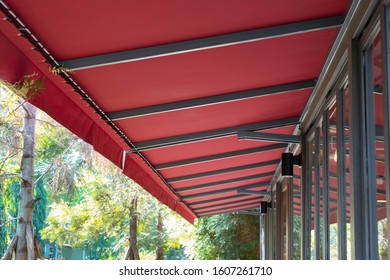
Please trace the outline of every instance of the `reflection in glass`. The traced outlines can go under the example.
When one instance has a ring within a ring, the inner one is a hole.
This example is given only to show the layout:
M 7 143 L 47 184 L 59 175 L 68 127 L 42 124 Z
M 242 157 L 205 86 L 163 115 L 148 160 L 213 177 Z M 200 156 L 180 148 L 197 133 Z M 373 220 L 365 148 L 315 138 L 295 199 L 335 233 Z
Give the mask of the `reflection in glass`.
M 328 146 L 329 160 L 329 206 L 330 218 L 329 216 L 330 224 L 330 259 L 338 259 L 338 240 L 337 217 L 337 180 L 338 176 L 337 163 L 337 129 L 336 125 L 337 119 L 337 106 L 335 102 L 329 109 L 329 142 Z
M 371 46 L 372 56 L 371 66 L 372 72 L 372 86 L 373 92 L 370 92 L 372 95 L 374 107 L 374 115 L 375 135 L 375 156 L 376 164 L 375 162 L 376 176 L 376 187 L 377 193 L 376 197 L 377 201 L 378 229 L 378 246 L 380 259 L 388 259 L 387 250 L 388 243 L 387 236 L 386 209 L 385 178 L 385 160 L 384 139 L 383 126 L 384 122 L 383 101 L 383 88 L 382 65 L 381 33 L 378 33 Z

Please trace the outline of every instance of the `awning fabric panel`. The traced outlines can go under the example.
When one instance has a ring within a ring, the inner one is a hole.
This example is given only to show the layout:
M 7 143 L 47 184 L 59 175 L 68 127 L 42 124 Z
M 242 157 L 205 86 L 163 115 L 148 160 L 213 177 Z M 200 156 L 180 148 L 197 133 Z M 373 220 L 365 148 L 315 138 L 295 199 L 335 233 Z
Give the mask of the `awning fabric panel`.
M 52 74 L 41 53 L 33 50 L 29 40 L 18 35 L 23 30 L 17 30 L 12 22 L 0 21 L 0 78 L 13 82 L 28 74 L 36 73 L 45 80 L 46 91 L 33 99 L 33 103 L 84 140 L 119 167 L 123 169 L 123 173 L 133 179 L 154 196 L 191 222 L 198 217 L 258 206 L 262 197 L 239 194 L 236 189 L 250 186 L 250 190 L 266 190 L 287 144 L 263 141 L 239 140 L 237 134 L 245 127 L 275 122 L 274 126 L 263 128 L 261 132 L 291 135 L 297 132 L 298 121 L 311 95 L 313 88 L 341 25 L 331 23 L 324 27 L 288 33 L 286 26 L 345 15 L 350 0 L 317 0 L 275 1 L 257 0 L 235 1 L 231 0 L 211 1 L 202 0 L 187 2 L 177 0 L 159 1 L 136 1 L 120 0 L 108 5 L 106 1 L 96 0 L 77 1 L 5 0 L 6 3 L 57 61 L 65 61 L 168 44 L 265 28 L 278 28 L 282 34 L 260 39 L 166 55 L 85 68 L 69 74 L 106 116 L 118 111 L 149 108 L 156 105 L 164 106 L 183 101 L 193 104 L 194 100 L 219 97 L 249 91 L 308 82 L 310 85 L 274 93 L 193 106 L 118 119 L 104 119 L 79 96 L 60 76 Z M 146 143 L 164 143 L 158 146 L 141 146 Z M 170 141 L 181 137 L 188 140 L 182 142 Z M 225 129 L 233 129 L 228 133 L 214 133 Z M 197 139 L 194 134 L 203 136 Z

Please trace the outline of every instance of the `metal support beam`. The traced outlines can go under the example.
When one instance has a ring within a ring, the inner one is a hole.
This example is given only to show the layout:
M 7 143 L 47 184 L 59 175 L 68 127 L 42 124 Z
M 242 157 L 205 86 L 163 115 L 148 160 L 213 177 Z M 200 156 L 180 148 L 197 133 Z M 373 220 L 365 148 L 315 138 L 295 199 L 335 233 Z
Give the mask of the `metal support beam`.
M 325 18 L 317 19 L 294 23 L 239 32 L 186 41 L 142 48 L 98 55 L 69 60 L 61 61 L 60 64 L 71 70 L 79 70 L 89 68 L 148 59 L 165 56 L 191 52 L 220 47 L 257 41 L 267 39 L 319 30 L 341 26 L 344 20 L 343 16 L 336 16 Z
M 268 255 L 267 259 L 269 260 L 273 260 L 273 258 L 274 236 L 273 217 L 274 216 L 273 212 L 273 208 L 272 207 L 268 209 L 268 218 L 267 216 L 268 223 L 268 227 L 267 225 L 268 231 L 268 247 L 267 249 Z
M 248 130 L 252 131 L 275 128 L 299 124 L 299 117 L 290 118 L 268 121 L 248 124 L 231 127 L 212 130 L 182 135 L 150 140 L 138 142 L 133 144 L 137 147 L 136 151 L 143 151 L 153 149 L 166 147 L 183 144 L 224 137 L 236 134 L 239 131 Z
M 349 134 L 350 136 L 350 177 L 351 191 L 351 228 L 352 258 L 357 260 L 362 259 L 371 259 L 371 249 L 372 243 L 368 236 L 370 223 L 369 222 L 368 216 L 366 189 L 368 185 L 366 179 L 366 172 L 367 168 L 366 163 L 367 154 L 366 147 L 365 121 L 365 109 L 362 91 L 362 72 L 360 44 L 358 39 L 353 39 L 349 48 L 348 63 L 350 90 L 351 95 L 349 99 L 348 109 L 350 108 L 349 112 L 350 130 Z
M 285 202 L 286 208 L 285 206 L 286 226 L 286 259 L 291 260 L 293 259 L 294 244 L 293 227 L 294 227 L 293 218 L 294 213 L 293 212 L 293 180 L 290 176 L 290 178 L 286 178 L 284 179 L 287 186 L 286 189 L 284 196 L 285 196 Z
M 248 215 L 260 216 L 259 215 L 259 213 L 258 212 L 250 211 L 238 211 L 237 214 Z
M 314 157 L 315 179 L 314 177 L 315 182 L 314 189 L 315 189 L 314 198 L 314 253 L 314 257 L 317 261 L 321 259 L 321 240 L 320 236 L 321 229 L 320 216 L 320 202 L 321 198 L 320 191 L 321 190 L 320 185 L 320 179 L 321 181 L 320 172 L 321 167 L 320 156 L 321 155 L 320 148 L 320 127 L 316 127 L 315 132 L 315 152 L 312 156 Z
M 323 179 L 322 202 L 322 224 L 323 256 L 324 260 L 330 260 L 330 217 L 329 200 L 330 202 L 329 190 L 330 186 L 329 185 L 329 111 L 327 110 L 324 112 L 322 130 L 323 128 Z
M 277 134 L 275 133 L 256 132 L 248 131 L 242 131 L 238 132 L 238 139 L 241 140 L 255 140 L 272 142 L 285 143 L 290 143 L 297 144 L 301 143 L 301 137 L 296 135 Z
M 206 213 L 222 211 L 227 210 L 233 210 L 237 208 L 246 207 L 256 207 L 261 203 L 259 202 L 250 202 L 246 203 L 239 205 L 224 207 L 215 207 L 217 208 L 203 210 L 203 209 L 193 211 L 197 214 L 202 214 Z
M 188 109 L 224 103 L 238 101 L 270 95 L 312 88 L 315 86 L 315 80 L 304 81 L 279 85 L 242 91 L 222 94 L 218 95 L 200 98 L 163 104 L 145 107 L 124 110 L 108 113 L 107 116 L 114 121 L 123 119 L 139 117 L 162 113 Z
M 170 178 L 166 180 L 168 181 L 166 182 L 170 183 L 194 179 L 204 177 L 216 175 L 224 174 L 226 173 L 238 171 L 250 169 L 263 167 L 271 165 L 275 165 L 279 164 L 280 160 L 276 159 L 277 160 L 274 160 L 263 162 L 252 164 L 223 169 L 216 170 L 205 172 L 188 175 Z
M 384 89 L 383 90 L 384 96 L 383 94 L 384 125 L 385 157 L 387 160 L 385 162 L 385 178 L 386 192 L 387 228 L 390 229 L 390 159 L 390 101 L 390 54 L 389 50 L 390 46 L 390 7 L 388 1 L 387 4 L 382 6 L 381 14 L 382 50 L 382 59 L 383 85 Z M 390 240 L 390 230 L 388 230 L 387 240 Z M 388 250 L 387 253 L 390 258 L 390 246 L 387 246 Z
M 302 158 L 303 162 L 303 166 L 302 170 L 303 174 L 301 182 L 302 185 L 301 190 L 302 194 L 301 195 L 302 206 L 301 207 L 301 260 L 311 260 L 311 208 L 312 204 L 311 193 L 311 186 L 312 178 L 311 180 L 312 172 L 312 160 L 310 143 L 308 143 L 306 138 L 304 135 L 303 139 L 302 152 L 303 156 Z
M 270 196 L 271 194 L 271 192 L 265 191 L 248 190 L 246 190 L 248 189 L 241 189 L 236 191 L 238 192 L 236 193 L 241 194 L 253 195 L 260 196 Z
M 284 225 L 282 209 L 284 208 L 282 206 L 283 202 L 282 191 L 282 187 L 280 183 L 277 183 L 276 186 L 276 231 L 275 237 L 276 241 L 276 250 L 275 259 L 277 260 L 281 260 L 283 255 L 284 233 Z
M 347 260 L 347 249 L 346 210 L 346 177 L 345 154 L 345 148 L 344 115 L 344 101 L 343 90 L 338 90 L 336 94 L 337 114 L 337 168 L 338 172 L 337 181 L 338 185 L 337 202 L 337 217 L 338 239 L 338 258 L 342 260 Z
M 211 199 L 203 200 L 190 203 L 191 207 L 197 205 L 207 204 L 209 203 L 218 202 L 231 199 L 240 198 L 246 198 L 249 196 L 245 195 L 239 195 L 235 194 L 235 195 L 224 196 L 222 197 Z
M 254 179 L 262 178 L 271 176 L 274 174 L 274 170 L 270 172 L 258 174 L 242 177 L 214 182 L 207 183 L 196 185 L 185 187 L 174 189 L 179 193 L 181 193 L 209 187 L 231 183 L 237 182 Z
M 259 237 L 259 245 L 260 251 L 259 249 L 260 260 L 265 260 L 266 258 L 266 240 L 265 236 L 266 220 L 266 212 L 267 208 L 266 206 L 267 202 L 263 202 L 265 201 L 261 202 L 260 212 L 259 219 L 259 230 L 260 228 Z
M 252 197 L 250 198 L 246 198 L 242 200 L 229 201 L 229 202 L 222 203 L 205 206 L 197 208 L 194 208 L 192 204 L 190 205 L 192 210 L 196 211 L 198 209 L 204 210 L 205 209 L 209 209 L 209 208 L 225 206 L 225 207 L 230 205 L 246 203 L 251 202 L 259 202 L 263 199 L 262 198 L 256 197 Z
M 204 197 L 215 195 L 224 194 L 222 193 L 236 192 L 240 189 L 245 189 L 259 187 L 264 187 L 269 186 L 270 182 L 260 182 L 262 183 L 258 183 L 241 186 L 232 188 L 225 189 L 212 191 L 199 193 L 195 194 L 180 196 L 185 200 L 194 199 Z
M 273 144 L 271 145 L 254 148 L 224 153 L 213 155 L 201 157 L 178 161 L 154 165 L 157 170 L 167 169 L 180 166 L 184 166 L 193 164 L 197 164 L 216 160 L 227 159 L 256 153 L 260 153 L 274 150 L 286 148 L 287 144 Z
M 243 206 L 242 208 L 236 209 L 224 210 L 216 211 L 205 213 L 203 213 L 196 216 L 201 217 L 216 215 L 218 214 L 229 213 L 236 212 L 242 210 L 255 209 L 259 207 L 255 205 L 256 206 Z

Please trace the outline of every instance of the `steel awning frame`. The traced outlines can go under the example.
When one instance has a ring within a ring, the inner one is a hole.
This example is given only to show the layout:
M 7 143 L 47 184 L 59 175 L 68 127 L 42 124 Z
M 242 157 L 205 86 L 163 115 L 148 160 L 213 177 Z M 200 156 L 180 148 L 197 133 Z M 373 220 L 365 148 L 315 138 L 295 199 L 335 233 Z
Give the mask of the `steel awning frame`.
M 87 136 L 83 131 L 72 128 L 68 121 L 60 118 L 55 112 L 50 112 L 49 103 L 57 103 L 53 100 L 48 100 L 38 97 L 31 102 L 50 114 L 56 119 L 86 141 L 92 144 L 94 148 L 112 161 L 119 167 L 123 169 L 123 173 L 132 178 L 154 196 L 191 222 L 198 216 L 203 216 L 207 212 L 197 211 L 203 215 L 197 215 L 191 207 L 185 202 L 180 194 L 180 188 L 175 189 L 169 184 L 176 180 L 184 180 L 180 177 L 166 178 L 160 174 L 160 170 L 171 168 L 176 164 L 193 164 L 208 159 L 204 157 L 184 160 L 180 162 L 169 162 L 153 166 L 143 154 L 142 151 L 175 145 L 234 134 L 243 131 L 255 131 L 264 129 L 299 124 L 299 117 L 283 120 L 284 119 L 240 126 L 190 134 L 134 143 L 128 137 L 117 125 L 113 120 L 131 117 L 138 117 L 148 114 L 155 114 L 172 111 L 189 109 L 200 106 L 207 106 L 227 102 L 234 102 L 243 98 L 256 98 L 263 95 L 276 94 L 304 88 L 311 88 L 315 87 L 315 81 L 311 80 L 288 84 L 277 85 L 270 87 L 250 90 L 243 92 L 224 93 L 220 95 L 141 108 L 125 110 L 118 112 L 105 113 L 68 73 L 64 72 L 59 75 L 92 109 L 102 121 L 92 120 L 99 125 L 92 125 L 95 132 Z M 290 24 L 279 27 L 231 34 L 196 40 L 194 47 L 193 41 L 155 47 L 158 51 L 167 50 L 157 55 L 173 55 L 183 52 L 183 48 L 178 51 L 173 47 L 186 48 L 184 52 L 191 52 L 205 49 L 196 45 L 197 44 L 209 44 L 205 48 L 217 48 L 232 44 L 242 44 L 255 40 L 263 40 L 326 28 L 333 28 L 341 25 L 344 17 L 337 16 L 310 21 Z M 9 26 L 5 32 L 9 36 L 16 31 L 21 33 L 44 58 L 46 63 L 54 67 L 58 67 L 62 64 L 54 58 L 38 39 L 9 8 L 5 5 L 4 1 L 0 1 L 1 10 L 17 30 L 10 30 Z M 255 168 L 256 166 L 257 165 L 247 165 L 210 171 L 210 173 L 191 174 L 183 177 L 192 179 L 196 177 L 204 177 L 214 173 L 226 173 L 236 170 Z M 155 57 L 153 47 L 135 51 L 144 55 L 135 59 L 151 59 Z M 256 147 L 245 151 L 236 151 L 219 155 L 208 156 L 209 159 L 220 156 L 227 157 L 256 151 Z M 92 134 L 98 134 L 105 135 L 103 139 L 113 137 L 107 132 L 111 129 L 116 133 L 115 140 L 102 143 Z M 119 54 L 119 60 L 110 63 L 124 63 L 129 62 L 127 55 L 133 55 L 134 51 L 130 50 Z M 42 75 L 48 77 L 49 75 L 42 65 L 35 61 L 36 66 L 29 61 L 30 65 L 26 70 L 38 67 Z M 152 169 L 156 176 L 151 177 L 146 174 L 134 174 L 134 170 L 143 173 L 145 167 Z M 123 140 L 130 149 L 127 155 L 123 155 L 123 145 L 117 143 Z M 86 66 L 102 66 L 101 57 L 93 57 L 94 65 Z M 219 199 L 217 204 L 235 204 L 220 198 L 212 198 L 208 201 Z M 274 160 L 257 164 L 258 167 L 264 165 L 278 163 Z M 13 73 L 4 76 L 12 81 L 18 76 Z M 269 181 L 261 183 L 254 183 L 253 186 L 270 185 Z M 243 197 L 248 199 L 249 195 L 237 194 L 234 199 Z M 285 144 L 273 144 L 269 147 L 285 147 Z M 222 38 L 231 42 L 225 43 L 217 43 Z M 247 38 L 248 34 L 257 34 L 255 38 Z M 105 54 L 110 59 L 118 56 L 111 54 Z M 160 180 L 165 184 L 164 188 L 155 180 Z M 49 77 L 58 83 L 59 77 Z M 218 185 L 211 182 L 208 186 Z M 220 209 L 222 214 L 227 209 Z M 208 206 L 204 209 L 213 208 L 213 206 Z M 21 39 L 13 39 L 13 43 Z M 55 84 L 48 87 L 54 89 Z M 86 61 L 82 59 L 73 62 Z M 209 214 L 216 214 L 212 210 Z M 72 63 L 67 61 L 63 64 Z M 257 147 L 257 151 L 262 149 Z M 195 206 L 197 202 L 193 202 Z

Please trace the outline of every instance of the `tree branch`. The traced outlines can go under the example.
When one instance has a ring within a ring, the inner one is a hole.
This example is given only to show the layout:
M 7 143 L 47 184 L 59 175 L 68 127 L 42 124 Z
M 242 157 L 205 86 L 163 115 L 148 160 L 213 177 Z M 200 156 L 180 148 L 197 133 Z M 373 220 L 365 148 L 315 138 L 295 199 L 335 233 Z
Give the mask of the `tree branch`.
M 6 224 L 18 219 L 19 218 L 13 218 L 9 220 L 4 222 L 4 223 L 0 225 L 0 228 L 6 225 Z
M 69 151 L 72 146 L 77 142 L 78 138 L 77 138 L 73 140 L 76 140 L 72 142 L 59 156 L 54 159 L 53 160 L 51 163 L 41 175 L 41 176 L 37 178 L 38 179 L 34 182 L 34 186 L 35 185 L 49 172 L 54 165 L 55 161 L 63 155 L 68 151 Z
M 11 260 L 12 258 L 13 253 L 16 249 L 17 239 L 18 241 L 18 236 L 15 234 L 3 257 L 2 256 L 2 260 Z
M 22 174 L 12 173 L 2 173 L 4 174 L 0 174 L 0 180 L 3 180 L 7 178 L 18 178 L 22 180 L 24 180 L 24 178 L 20 175 Z
M 36 202 L 42 199 L 40 198 L 42 197 L 38 197 L 35 199 L 33 199 L 26 204 L 25 207 L 28 208 L 33 208 Z

